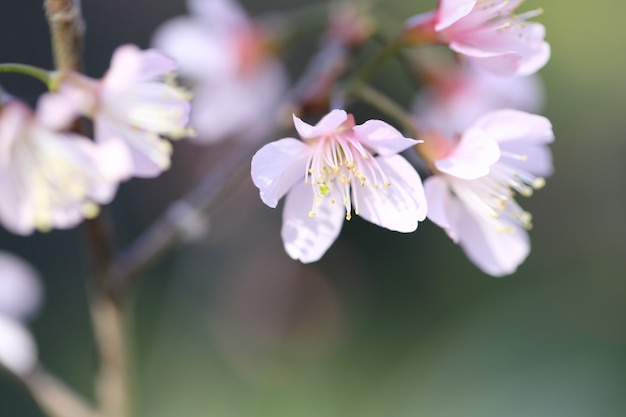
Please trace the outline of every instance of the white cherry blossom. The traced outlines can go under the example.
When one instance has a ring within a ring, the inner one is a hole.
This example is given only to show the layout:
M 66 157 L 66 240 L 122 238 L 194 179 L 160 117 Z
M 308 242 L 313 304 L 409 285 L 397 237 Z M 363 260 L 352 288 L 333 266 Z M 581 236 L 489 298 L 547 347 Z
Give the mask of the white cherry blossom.
M 281 234 L 286 251 L 293 258 L 306 263 L 319 260 L 339 235 L 344 219 L 350 220 L 353 212 L 368 221 L 390 230 L 407 233 L 414 231 L 426 214 L 426 202 L 420 177 L 412 166 L 398 153 L 420 142 L 405 137 L 393 127 L 380 120 L 370 120 L 361 125 L 355 125 L 353 117 L 342 110 L 333 110 L 313 127 L 294 116 L 294 122 L 301 139 L 286 138 L 270 143 L 257 152 L 252 160 L 252 180 L 259 189 L 262 202 L 271 207 L 276 207 L 280 199 L 287 193 L 283 214 L 283 224 Z
M 465 131 L 458 141 L 432 133 L 427 136 L 422 147 L 425 156 L 436 175 L 426 179 L 424 186 L 429 206 L 428 218 L 444 229 L 454 242 L 458 243 L 472 262 L 485 272 L 494 276 L 510 275 L 526 258 L 530 250 L 530 244 L 527 232 L 532 226 L 532 215 L 520 207 L 514 195 L 530 196 L 535 189 L 542 188 L 545 183 L 544 177 L 552 173 L 551 153 L 547 146 L 554 138 L 550 122 L 544 117 L 515 110 L 502 110 L 486 114 Z

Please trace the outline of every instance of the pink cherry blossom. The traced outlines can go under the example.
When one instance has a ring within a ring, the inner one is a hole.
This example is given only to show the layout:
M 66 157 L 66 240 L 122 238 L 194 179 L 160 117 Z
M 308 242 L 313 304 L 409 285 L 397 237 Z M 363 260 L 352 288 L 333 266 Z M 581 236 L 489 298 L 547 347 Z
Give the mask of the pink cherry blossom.
M 173 60 L 153 49 L 143 51 L 133 45 L 125 45 L 118 48 L 113 55 L 110 68 L 100 81 L 75 73 L 59 74 L 58 93 L 46 95 L 43 103 L 49 120 L 57 120 L 63 123 L 77 113 L 93 118 L 95 141 L 103 143 L 115 143 L 126 149 L 126 155 L 118 161 L 120 181 L 132 176 L 145 177 L 155 177 L 170 166 L 172 146 L 163 136 L 175 139 L 187 136 L 193 132 L 187 127 L 190 109 L 190 95 L 174 83 L 172 76 L 176 66 Z
M 18 375 L 25 375 L 37 364 L 37 349 L 33 338 L 23 322 L 37 310 L 41 301 L 42 290 L 39 278 L 33 268 L 20 258 L 11 254 L 0 251 L 0 364 Z
M 550 122 L 543 117 L 515 110 L 502 110 L 486 114 L 465 131 L 458 141 L 433 134 L 428 135 L 422 147 L 430 165 L 436 174 L 425 181 L 425 191 L 429 206 L 428 218 L 444 229 L 451 238 L 462 247 L 468 257 L 483 271 L 495 277 L 513 273 L 529 254 L 530 246 L 527 230 L 532 227 L 532 216 L 520 207 L 514 198 L 515 194 L 530 196 L 534 189 L 542 188 L 545 182 L 543 178 L 552 172 L 551 152 L 546 145 L 554 140 Z
M 26 105 L 16 100 L 10 100 L 0 108 L 0 193 L 3 197 L 0 201 L 0 223 L 11 232 L 27 236 L 36 229 L 46 231 L 52 228 L 69 228 L 75 226 L 85 217 L 92 217 L 98 214 L 98 203 L 109 203 L 113 197 L 118 184 L 111 176 L 111 170 L 118 158 L 118 149 L 113 146 L 95 144 L 86 138 L 75 134 L 56 132 L 44 124 L 39 117 L 35 117 Z
M 295 126 L 302 140 L 285 138 L 266 145 L 256 153 L 252 160 L 252 180 L 259 189 L 262 201 L 270 207 L 275 208 L 282 197 L 287 194 L 283 215 L 283 224 L 281 234 L 286 251 L 292 258 L 307 263 L 319 260 L 339 235 L 344 217 L 349 221 L 353 212 L 368 221 L 390 230 L 407 233 L 414 231 L 426 214 L 426 202 L 420 177 L 411 165 L 398 153 L 420 142 L 405 137 L 393 127 L 379 120 L 370 120 L 361 125 L 355 125 L 354 118 L 342 110 L 332 110 L 313 127 L 294 116 Z
M 509 108 L 535 113 L 541 110 L 544 99 L 543 85 L 537 76 L 519 77 L 500 77 L 486 72 L 478 71 L 468 67 L 462 68 L 455 66 L 449 68 L 438 65 L 431 69 L 429 75 L 430 83 L 418 93 L 414 101 L 412 112 L 421 131 L 435 131 L 451 136 L 462 132 L 481 116 L 491 111 Z
M 193 85 L 194 101 L 192 105 L 191 122 L 198 134 L 193 139 L 200 143 L 213 143 L 235 136 L 247 137 L 250 133 L 249 126 L 255 125 L 254 135 L 258 136 L 270 130 L 274 123 L 275 111 L 286 89 L 287 79 L 285 70 L 271 52 L 272 41 L 267 29 L 250 19 L 240 5 L 231 0 L 187 0 L 191 15 L 170 20 L 160 27 L 154 35 L 153 44 L 177 61 L 181 75 L 189 79 Z
M 406 27 L 406 38 L 410 43 L 425 40 L 432 40 L 446 44 L 454 51 L 461 55 L 474 66 L 500 76 L 527 75 L 534 73 L 546 64 L 550 56 L 550 46 L 544 41 L 545 29 L 542 24 L 526 20 L 541 14 L 541 9 L 516 15 L 512 13 L 524 0 L 440 0 L 436 11 L 415 16 L 408 21 Z

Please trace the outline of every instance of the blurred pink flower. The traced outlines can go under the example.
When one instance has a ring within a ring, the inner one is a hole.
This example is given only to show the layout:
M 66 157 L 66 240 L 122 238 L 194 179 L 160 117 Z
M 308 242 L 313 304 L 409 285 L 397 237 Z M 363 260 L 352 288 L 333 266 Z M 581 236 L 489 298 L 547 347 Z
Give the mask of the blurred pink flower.
M 128 179 L 132 176 L 145 177 L 154 177 L 169 168 L 172 150 L 171 144 L 160 136 L 176 139 L 191 135 L 188 125 L 191 98 L 188 92 L 177 86 L 172 78 L 173 72 L 176 68 L 174 61 L 155 50 L 141 50 L 133 45 L 125 45 L 118 48 L 113 55 L 110 68 L 100 81 L 75 73 L 60 74 L 58 92 L 46 95 L 42 103 L 49 124 L 56 120 L 65 123 L 77 114 L 88 116 L 94 120 L 95 140 L 99 142 L 116 143 L 127 152 L 118 162 L 118 180 Z
M 271 208 L 276 207 L 279 199 L 287 194 L 283 215 L 282 238 L 287 253 L 294 259 L 307 263 L 319 260 L 336 239 L 341 229 L 344 217 L 349 221 L 353 207 L 355 213 L 368 221 L 393 231 L 413 232 L 426 214 L 426 202 L 420 177 L 412 166 L 398 153 L 420 142 L 405 137 L 393 127 L 379 120 L 370 120 L 361 125 L 355 125 L 354 118 L 342 110 L 333 110 L 313 127 L 294 116 L 294 122 L 301 139 L 285 138 L 266 145 L 256 153 L 252 160 L 252 180 L 259 189 L 262 201 Z
M 477 67 L 497 75 L 505 76 L 533 74 L 546 64 L 550 56 L 550 45 L 544 41 L 545 27 L 539 23 L 525 21 L 540 14 L 541 9 L 516 15 L 512 13 L 524 0 L 440 0 L 436 11 L 415 16 L 406 22 L 406 38 L 408 42 L 418 42 L 424 40 L 431 40 L 447 44 L 454 51 L 463 56 L 469 62 Z
M 28 329 L 24 326 L 23 321 L 38 310 L 41 299 L 42 291 L 39 277 L 32 267 L 21 259 L 11 254 L 0 251 L 0 365 L 2 365 L 17 375 L 24 375 L 34 368 L 37 362 L 37 348 L 34 340 Z
M 250 134 L 249 126 L 255 125 L 254 135 L 262 135 L 273 126 L 280 100 L 287 86 L 287 77 L 283 67 L 271 52 L 271 39 L 265 28 L 250 20 L 243 9 L 233 0 L 187 0 L 191 16 L 172 19 L 160 27 L 154 35 L 153 44 L 177 61 L 181 75 L 187 77 L 193 84 L 194 99 L 191 116 L 192 124 L 198 133 L 194 140 L 203 143 L 214 143 L 233 136 L 245 136 Z
M 515 110 L 502 110 L 486 114 L 465 131 L 456 144 L 446 137 L 429 134 L 421 148 L 436 174 L 425 180 L 425 191 L 429 206 L 428 218 L 444 229 L 451 238 L 462 247 L 466 254 L 481 270 L 495 277 L 513 273 L 528 255 L 530 248 L 529 239 L 526 230 L 532 227 L 530 213 L 524 211 L 514 199 L 515 193 L 529 197 L 534 190 L 542 187 L 545 182 L 543 177 L 552 173 L 551 153 L 546 145 L 554 140 L 550 122 L 544 117 Z
M 0 201 L 0 223 L 11 232 L 27 236 L 35 230 L 46 231 L 52 228 L 69 228 L 75 226 L 85 217 L 93 217 L 99 212 L 96 203 L 108 203 L 112 199 L 118 184 L 111 178 L 119 153 L 117 147 L 106 145 L 100 146 L 79 135 L 54 131 L 42 122 L 48 115 L 36 118 L 27 106 L 17 100 L 10 100 L 0 108 Z
M 422 89 L 415 98 L 412 111 L 415 116 L 418 128 L 423 132 L 431 130 L 451 136 L 462 132 L 481 116 L 491 111 L 510 108 L 535 113 L 541 110 L 544 100 L 543 86 L 538 76 L 518 77 L 499 77 L 486 72 L 478 71 L 468 68 L 459 69 L 456 65 L 453 70 L 448 70 L 437 67 L 433 68 L 432 82 Z

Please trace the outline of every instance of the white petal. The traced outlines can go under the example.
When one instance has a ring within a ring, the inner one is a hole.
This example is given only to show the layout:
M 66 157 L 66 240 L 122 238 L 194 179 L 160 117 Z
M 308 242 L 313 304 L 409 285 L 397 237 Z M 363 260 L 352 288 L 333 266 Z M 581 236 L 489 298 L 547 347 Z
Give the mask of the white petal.
M 460 222 L 460 244 L 469 259 L 484 272 L 497 277 L 512 274 L 526 258 L 530 251 L 530 243 L 527 232 L 514 224 L 510 224 L 514 231 L 501 231 L 494 222 L 482 215 L 465 210 L 464 215 Z
M 285 249 L 289 256 L 304 263 L 310 263 L 319 260 L 338 237 L 344 220 L 345 210 L 341 204 L 331 204 L 328 198 L 324 199 L 316 207 L 316 217 L 308 217 L 312 208 L 314 196 L 310 186 L 302 183 L 292 188 L 287 196 L 284 208 L 281 235 Z
M 74 102 L 70 96 L 62 94 L 44 93 L 39 99 L 37 105 L 37 119 L 44 125 L 55 130 L 59 130 L 67 128 L 80 113 L 79 103 Z
M 314 126 L 308 124 L 294 115 L 293 118 L 296 129 L 301 137 L 307 139 L 334 133 L 340 125 L 348 119 L 347 113 L 343 110 L 335 109 L 326 115 Z
M 492 138 L 490 134 L 482 130 L 475 128 L 469 128 L 463 135 L 458 145 L 448 157 L 435 161 L 436 168 L 440 171 L 458 178 L 472 180 L 487 175 L 491 166 L 500 158 L 500 151 L 497 142 Z
M 385 156 L 399 153 L 418 143 L 423 142 L 413 139 L 404 137 L 399 131 L 392 126 L 380 120 L 369 120 L 363 124 L 354 127 L 353 129 L 359 141 L 368 148 L 373 150 L 380 155 Z
M 522 76 L 526 76 L 531 75 L 535 73 L 540 69 L 544 67 L 550 59 L 551 51 L 550 45 L 546 42 L 542 42 L 539 48 L 534 53 L 529 56 L 527 56 L 518 70 L 516 75 Z
M 440 176 L 435 175 L 428 178 L 424 181 L 424 188 L 426 197 L 428 204 L 428 218 L 434 223 L 442 228 L 455 243 L 458 243 L 458 233 L 459 203 L 457 199 L 453 196 L 446 180 Z
M 435 31 L 440 31 L 448 27 L 470 13 L 476 4 L 476 0 L 440 0 L 439 3 L 437 13 L 438 22 L 435 27 Z
M 42 289 L 38 274 L 30 265 L 20 258 L 4 251 L 0 251 L 0 314 L 9 316 L 14 319 L 21 320 L 25 320 L 33 315 L 38 310 L 41 303 L 42 295 Z
M 35 343 L 31 335 L 27 329 L 16 321 L 0 314 L 0 363 L 16 375 L 25 375 L 33 369 L 37 362 L 37 351 Z
M 268 135 L 275 122 L 275 110 L 278 106 L 287 85 L 287 78 L 283 67 L 274 61 L 268 61 L 251 72 L 244 74 L 232 74 L 226 77 L 220 77 L 219 82 L 210 82 L 196 85 L 195 92 L 195 98 L 192 103 L 191 124 L 197 131 L 197 136 L 191 139 L 197 143 L 206 144 L 213 143 L 236 136 L 245 139 L 252 134 L 256 137 L 262 136 L 265 131 Z
M 192 77 L 200 81 L 210 80 L 215 82 L 218 78 L 225 77 L 236 69 L 236 57 L 234 51 L 229 50 L 229 45 L 223 37 L 211 32 L 209 27 L 203 25 L 201 21 L 193 18 L 179 17 L 169 21 L 159 27 L 153 37 L 152 44 L 163 51 L 176 60 L 181 74 Z
M 370 185 L 360 186 L 353 186 L 353 194 L 356 208 L 358 207 L 359 215 L 370 222 L 390 230 L 407 233 L 416 230 L 419 221 L 424 220 L 427 210 L 427 204 L 421 180 L 415 169 L 401 155 L 392 155 L 384 157 L 377 157 L 376 160 L 389 179 L 391 185 L 387 187 L 380 187 L 376 189 Z
M 304 183 L 306 171 L 306 163 L 309 156 L 309 147 L 301 141 L 293 138 L 286 138 L 265 145 L 253 156 L 251 164 L 251 174 L 253 182 L 260 190 L 260 196 L 263 202 L 270 207 L 275 208 L 281 198 L 298 182 Z
M 543 144 L 552 142 L 554 138 L 551 122 L 545 117 L 524 112 L 518 110 L 506 109 L 489 113 L 480 118 L 473 126 L 474 128 L 481 129 L 490 134 L 493 138 L 499 142 L 514 141 L 520 140 L 529 143 L 539 143 Z

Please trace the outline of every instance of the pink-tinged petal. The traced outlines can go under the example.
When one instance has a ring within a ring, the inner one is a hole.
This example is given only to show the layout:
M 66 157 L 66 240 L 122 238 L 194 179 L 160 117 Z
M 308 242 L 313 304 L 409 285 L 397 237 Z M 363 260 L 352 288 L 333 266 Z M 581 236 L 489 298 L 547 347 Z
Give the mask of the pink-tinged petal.
M 343 110 L 335 109 L 326 115 L 314 126 L 310 125 L 294 115 L 293 118 L 295 127 L 299 134 L 304 139 L 311 139 L 323 135 L 333 134 L 348 118 L 347 113 Z
M 156 49 L 147 49 L 141 51 L 141 76 L 146 80 L 162 77 L 176 70 L 177 66 L 176 62 L 171 58 L 165 55 L 160 51 Z
M 95 141 L 104 143 L 112 140 L 125 143 L 129 153 L 133 168 L 133 175 L 138 177 L 147 178 L 152 178 L 157 176 L 170 167 L 172 147 L 168 141 L 161 139 L 158 135 L 148 132 L 133 129 L 129 126 L 109 120 L 105 115 L 100 115 L 94 120 L 95 128 Z M 120 173 L 127 172 L 127 167 L 120 167 Z M 122 163 L 126 164 L 129 161 L 125 155 Z M 122 177 L 120 180 L 127 179 Z
M 33 316 L 38 310 L 40 306 L 42 298 L 42 289 L 38 274 L 33 267 L 20 258 L 4 251 L 0 251 L 0 315 L 8 316 L 14 319 L 23 321 Z
M 153 37 L 152 45 L 162 50 L 176 61 L 181 74 L 193 77 L 199 80 L 206 80 L 217 81 L 232 74 L 236 71 L 236 54 L 228 49 L 228 43 L 221 37 L 208 31 L 206 26 L 196 19 L 181 17 L 167 22 L 158 28 Z
M 248 16 L 243 8 L 236 2 L 232 0 L 187 0 L 188 7 L 191 13 L 200 17 L 205 25 L 209 27 L 217 25 L 223 26 L 231 28 L 239 26 L 244 26 L 249 24 Z
M 54 130 L 61 130 L 67 128 L 81 113 L 80 103 L 77 103 L 68 96 L 61 94 L 45 93 L 39 99 L 37 105 L 37 119 L 44 125 Z
M 503 231 L 490 219 L 467 210 L 460 222 L 460 245 L 470 260 L 485 273 L 497 277 L 512 274 L 526 258 L 530 251 L 530 242 L 527 232 L 518 226 L 511 224 L 511 230 Z
M 476 128 L 469 128 L 463 135 L 458 145 L 450 155 L 434 162 L 435 167 L 440 171 L 455 177 L 468 180 L 479 178 L 488 174 L 491 166 L 500 159 L 500 150 L 496 141 L 488 133 Z
M 195 97 L 192 103 L 191 124 L 197 131 L 197 136 L 191 140 L 205 145 L 234 137 L 246 138 L 250 135 L 261 137 L 265 131 L 268 135 L 275 124 L 275 110 L 278 106 L 287 85 L 287 78 L 283 67 L 272 61 L 258 68 L 254 73 L 235 77 L 231 76 L 222 78 L 219 83 L 210 82 L 197 85 L 195 91 Z M 252 130 L 248 127 L 252 125 L 256 127 Z
M 0 364 L 1 364 L 16 375 L 24 376 L 30 372 L 35 366 L 37 362 L 37 349 L 34 341 L 29 331 L 23 326 L 16 321 L 2 315 L 0 315 Z
M 479 119 L 473 126 L 473 128 L 482 130 L 488 134 L 501 144 L 514 141 L 522 141 L 526 143 L 545 144 L 552 142 L 554 140 L 554 136 L 551 123 L 548 119 L 542 116 L 527 113 L 522 111 L 510 109 L 506 109 L 489 113 Z
M 548 146 L 534 145 L 529 145 L 517 142 L 517 143 L 506 144 L 506 146 L 501 146 L 502 151 L 515 155 L 522 156 L 522 159 L 510 158 L 505 161 L 507 165 L 518 168 L 520 171 L 529 173 L 537 176 L 546 177 L 552 175 L 553 171 L 552 153 Z
M 2 117 L 0 125 L 0 168 L 11 162 L 11 149 L 14 145 L 15 141 L 19 138 L 24 127 L 27 122 L 31 117 L 31 111 L 26 105 L 21 102 L 13 99 L 3 106 L 1 115 Z
M 380 120 L 368 120 L 364 124 L 355 126 L 353 130 L 359 142 L 379 155 L 384 156 L 396 154 L 405 150 L 414 145 L 423 141 L 413 139 L 404 137 L 399 131 L 392 126 Z
M 420 177 L 413 167 L 399 154 L 376 158 L 377 162 L 390 181 L 390 186 L 376 188 L 366 183 L 366 186 L 352 185 L 355 211 L 358 207 L 358 215 L 370 222 L 390 230 L 406 233 L 416 230 L 419 222 L 425 219 L 427 211 L 427 203 Z
M 133 164 L 132 157 L 126 144 L 118 138 L 113 137 L 105 142 L 97 143 L 96 153 L 95 157 L 100 171 L 107 180 L 114 182 L 118 182 L 132 177 L 133 173 Z
M 142 62 L 142 52 L 136 45 L 124 45 L 117 48 L 114 52 L 109 69 L 102 80 L 101 92 L 104 100 L 108 97 L 115 96 L 128 90 L 133 84 L 137 83 L 140 78 L 143 67 Z
M 34 230 L 33 217 L 33 207 L 25 202 L 26 197 L 20 185 L 20 180 L 17 176 L 15 170 L 11 167 L 10 169 L 4 168 L 0 170 L 0 195 L 4 196 L 0 200 L 0 221 L 3 227 L 13 233 L 24 236 L 32 234 Z
M 275 208 L 281 198 L 295 185 L 299 182 L 305 183 L 306 163 L 309 156 L 309 147 L 302 142 L 293 138 L 286 138 L 265 145 L 253 156 L 251 164 L 251 174 L 253 182 L 260 190 L 260 196 L 263 202 L 270 207 Z M 310 207 L 305 212 L 310 212 Z
M 468 15 L 473 9 L 477 2 L 476 0 L 440 0 L 438 5 L 437 14 L 437 19 L 438 21 L 435 27 L 436 32 L 447 28 L 460 19 Z
M 551 50 L 550 45 L 546 42 L 542 42 L 536 52 L 529 56 L 523 61 L 516 74 L 516 75 L 521 76 L 527 76 L 533 74 L 546 65 L 550 58 L 551 54 Z
M 456 244 L 459 238 L 458 234 L 459 202 L 452 194 L 446 180 L 440 176 L 435 175 L 428 178 L 424 181 L 424 188 L 426 199 L 428 203 L 428 219 L 443 229 Z
M 308 217 L 313 205 L 314 196 L 310 186 L 302 183 L 294 186 L 287 195 L 283 213 L 283 220 L 281 235 L 286 252 L 291 258 L 306 263 L 315 262 L 321 258 L 338 237 L 343 224 L 345 213 L 344 207 L 339 203 L 332 204 L 328 199 L 324 199 L 316 206 L 315 217 Z

